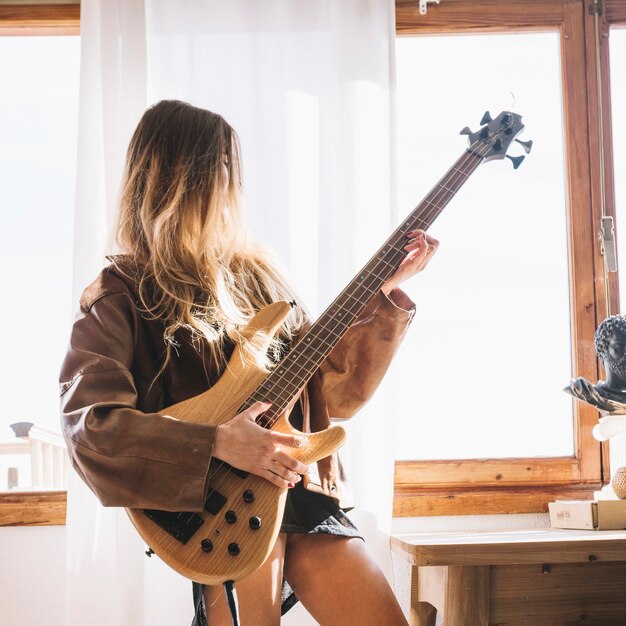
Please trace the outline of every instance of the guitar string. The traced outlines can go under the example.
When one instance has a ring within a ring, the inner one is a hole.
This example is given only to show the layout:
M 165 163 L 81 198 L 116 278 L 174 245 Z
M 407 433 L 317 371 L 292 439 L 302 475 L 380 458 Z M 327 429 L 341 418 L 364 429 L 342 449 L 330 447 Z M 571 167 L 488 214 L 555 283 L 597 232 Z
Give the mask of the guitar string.
M 458 173 L 465 177 L 460 183 L 458 189 L 452 192 L 448 199 L 445 195 L 445 191 L 451 192 L 438 182 L 431 190 L 423 201 L 419 203 L 404 221 L 404 223 L 413 221 L 418 222 L 427 227 L 431 224 L 426 221 L 441 211 L 469 177 L 482 161 L 492 147 L 492 143 L 484 140 L 488 138 L 481 138 L 467 148 L 457 162 L 461 169 L 458 169 L 453 166 L 440 180 L 446 179 L 451 171 Z M 396 249 L 395 245 L 406 241 L 404 227 L 400 233 L 400 228 L 397 228 L 374 256 L 370 260 L 359 274 L 360 277 L 366 270 L 365 269 L 372 261 L 376 260 L 375 267 L 381 263 L 386 265 L 394 271 L 397 269 L 398 262 L 408 254 L 402 249 Z M 211 485 L 211 480 L 217 473 L 222 468 L 227 465 L 224 461 L 220 461 L 206 479 L 210 486 L 207 493 L 207 498 L 220 487 L 228 477 L 227 473 L 218 481 L 216 485 Z M 267 412 L 261 416 L 257 423 L 265 428 L 271 428 L 278 420 L 284 411 L 284 407 L 274 415 L 267 416 Z M 252 399 L 258 395 L 259 391 L 271 376 L 271 372 L 267 379 L 252 393 L 250 397 L 242 406 L 237 415 L 257 401 Z M 428 208 L 434 208 L 435 211 L 427 213 L 426 220 L 421 219 L 422 213 L 419 213 L 420 217 L 410 218 L 424 205 L 428 205 Z M 321 319 L 328 314 L 329 318 L 328 323 L 337 322 L 330 315 L 333 305 L 342 297 L 343 291 L 318 319 Z M 313 360 L 309 357 L 306 358 L 317 367 L 328 354 L 322 354 L 321 358 Z M 443 200 L 446 204 L 437 205 L 436 195 L 444 189 Z M 359 311 L 359 307 L 364 307 L 369 302 L 369 298 L 365 302 L 361 302 L 358 298 L 353 298 L 358 302 L 357 311 L 354 317 L 358 316 Z M 385 256 L 389 251 L 389 249 L 393 250 L 393 264 L 385 260 Z M 280 382 L 291 384 L 283 378 L 279 376 L 276 380 L 272 380 L 273 388 Z M 476 144 L 484 143 L 484 154 L 479 150 L 473 150 Z M 309 333 L 308 333 L 294 346 L 294 350 L 306 339 Z M 487 139 L 493 139 L 503 132 L 503 128 Z M 399 238 L 396 244 L 391 245 L 389 242 L 393 241 L 395 237 Z M 312 374 L 308 374 L 302 381 L 303 385 Z M 319 330 L 328 329 L 325 322 Z M 373 274 L 375 279 L 381 278 L 381 274 Z M 288 401 L 294 398 L 291 392 L 288 396 Z M 383 258 L 377 259 L 379 252 L 382 252 Z M 281 400 L 282 390 L 276 398 Z M 465 172 L 463 169 L 467 164 L 469 166 Z M 348 324 L 344 329 L 344 331 L 352 325 Z M 399 255 L 400 257 L 396 262 L 395 257 Z M 270 411 L 274 408 L 274 404 L 268 411 Z M 302 354 L 301 352 L 296 359 L 296 361 Z M 284 358 L 289 359 L 289 354 Z M 314 324 L 318 327 L 318 321 Z M 296 391 L 302 388 L 298 386 Z M 462 164 L 464 160 L 468 163 Z M 434 197 L 429 200 L 430 195 Z M 477 162 L 476 160 L 477 155 L 479 157 Z M 353 314 L 352 309 L 349 314 Z M 263 423 L 264 418 L 267 422 Z M 473 169 L 470 166 L 475 165 Z M 371 293 L 377 293 L 377 290 Z M 280 366 L 275 369 L 280 369 Z

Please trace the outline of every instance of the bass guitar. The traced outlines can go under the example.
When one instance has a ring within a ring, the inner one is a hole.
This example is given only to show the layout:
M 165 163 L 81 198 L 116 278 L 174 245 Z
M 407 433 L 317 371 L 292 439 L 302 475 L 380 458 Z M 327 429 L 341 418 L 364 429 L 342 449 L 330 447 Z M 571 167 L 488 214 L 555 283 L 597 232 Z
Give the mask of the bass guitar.
M 302 434 L 290 425 L 286 417 L 296 398 L 322 362 L 405 257 L 406 232 L 417 228 L 427 230 L 447 204 L 482 162 L 504 158 L 511 144 L 524 128 L 519 115 L 504 111 L 494 119 L 486 112 L 478 131 L 462 130 L 468 137 L 470 145 L 418 206 L 411 212 L 283 359 L 269 372 L 258 364 L 247 362 L 240 349 L 236 347 L 225 371 L 216 384 L 204 393 L 164 409 L 163 413 L 181 420 L 217 425 L 225 423 L 257 401 L 270 402 L 273 406 L 258 419 L 261 426 L 285 433 Z M 271 551 L 280 529 L 287 491 L 258 476 L 244 472 L 214 458 L 209 471 L 209 488 L 203 512 L 170 512 L 141 509 L 126 509 L 132 522 L 153 553 L 182 575 L 197 582 L 214 585 L 242 579 L 261 566 Z M 267 349 L 270 337 L 275 334 L 291 310 L 290 303 L 280 301 L 263 308 L 247 325 L 244 334 L 248 339 L 254 337 Z M 306 435 L 308 443 L 304 448 L 290 450 L 290 454 L 307 465 L 327 456 L 340 447 L 346 437 L 342 427 L 335 426 L 325 431 Z M 524 157 L 510 157 L 516 169 Z M 533 142 L 519 142 L 527 153 Z

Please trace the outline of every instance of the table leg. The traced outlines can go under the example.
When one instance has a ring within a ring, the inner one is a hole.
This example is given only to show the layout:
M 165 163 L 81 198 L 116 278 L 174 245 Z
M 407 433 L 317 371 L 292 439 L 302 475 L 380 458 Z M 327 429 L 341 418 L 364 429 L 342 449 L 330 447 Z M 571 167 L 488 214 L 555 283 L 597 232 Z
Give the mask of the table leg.
M 489 626 L 489 599 L 490 577 L 490 566 L 447 566 L 447 580 L 445 594 L 444 623 L 447 626 Z
M 416 620 L 414 623 L 418 626 L 436 626 L 436 618 L 437 612 L 435 608 L 427 602 L 417 602 L 415 607 L 411 609 L 415 611 Z
M 410 621 L 411 626 L 436 626 L 436 615 L 437 611 L 434 605 L 424 599 L 420 601 L 420 568 L 414 565 L 411 569 L 411 598 Z M 428 577 L 425 571 L 429 568 L 421 568 L 422 580 L 421 579 L 422 596 L 428 596 L 428 589 L 423 587 L 428 586 Z

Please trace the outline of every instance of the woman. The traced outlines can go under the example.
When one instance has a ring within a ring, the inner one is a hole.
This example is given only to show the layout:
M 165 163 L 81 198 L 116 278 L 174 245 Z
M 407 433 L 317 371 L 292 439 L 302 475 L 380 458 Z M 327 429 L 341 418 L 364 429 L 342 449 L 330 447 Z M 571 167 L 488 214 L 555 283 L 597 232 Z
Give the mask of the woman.
M 217 381 L 236 343 L 253 355 L 256 348 L 242 336 L 242 328 L 256 311 L 275 300 L 294 300 L 295 295 L 266 250 L 247 235 L 244 221 L 238 137 L 220 116 L 178 101 L 162 101 L 145 111 L 128 149 L 116 235 L 122 251 L 84 292 L 61 373 L 62 423 L 74 467 L 105 506 L 183 511 L 202 511 L 209 465 L 213 457 L 260 476 L 289 491 L 281 532 L 272 553 L 263 566 L 237 585 L 242 624 L 246 626 L 279 624 L 281 614 L 299 598 L 320 624 L 406 624 L 405 620 L 385 577 L 367 553 L 359 534 L 344 512 L 352 503 L 336 454 L 308 468 L 289 454 L 289 448 L 303 445 L 298 437 L 266 430 L 255 422 L 269 407 L 259 402 L 220 426 L 179 421 L 158 412 L 166 407 L 203 392 Z M 318 431 L 330 425 L 330 418 L 349 418 L 365 403 L 379 383 L 411 319 L 415 306 L 397 285 L 424 268 L 439 244 L 419 230 L 407 234 L 407 257 L 309 381 L 289 419 L 304 431 Z M 197 624 L 230 625 L 230 616 L 221 588 L 194 585 Z M 269 367 L 280 359 L 307 322 L 301 306 L 295 306 L 264 357 Z

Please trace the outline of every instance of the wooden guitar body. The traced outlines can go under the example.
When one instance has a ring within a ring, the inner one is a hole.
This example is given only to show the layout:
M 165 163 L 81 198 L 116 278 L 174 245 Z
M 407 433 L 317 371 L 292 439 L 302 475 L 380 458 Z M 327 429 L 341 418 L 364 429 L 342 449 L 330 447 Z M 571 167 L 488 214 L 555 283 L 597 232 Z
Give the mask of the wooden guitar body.
M 139 509 L 126 509 L 132 522 L 151 550 L 170 566 L 189 579 L 209 585 L 221 584 L 228 580 L 240 580 L 258 568 L 271 552 L 280 529 L 287 491 L 254 474 L 245 474 L 214 458 L 210 470 L 208 511 L 172 513 Z M 216 384 L 203 393 L 164 409 L 163 414 L 185 421 L 218 425 L 227 422 L 240 412 L 241 408 L 269 374 L 259 363 L 250 363 L 238 345 L 230 358 L 227 368 Z M 291 455 L 307 465 L 329 455 L 342 445 L 346 432 L 339 426 L 319 433 L 306 433 L 309 443 L 304 447 L 290 450 Z M 288 302 L 276 302 L 261 310 L 249 323 L 244 333 L 247 338 L 256 337 L 266 351 L 270 340 L 291 310 Z M 287 418 L 288 410 L 275 419 L 270 429 L 286 433 L 302 434 L 291 426 Z

